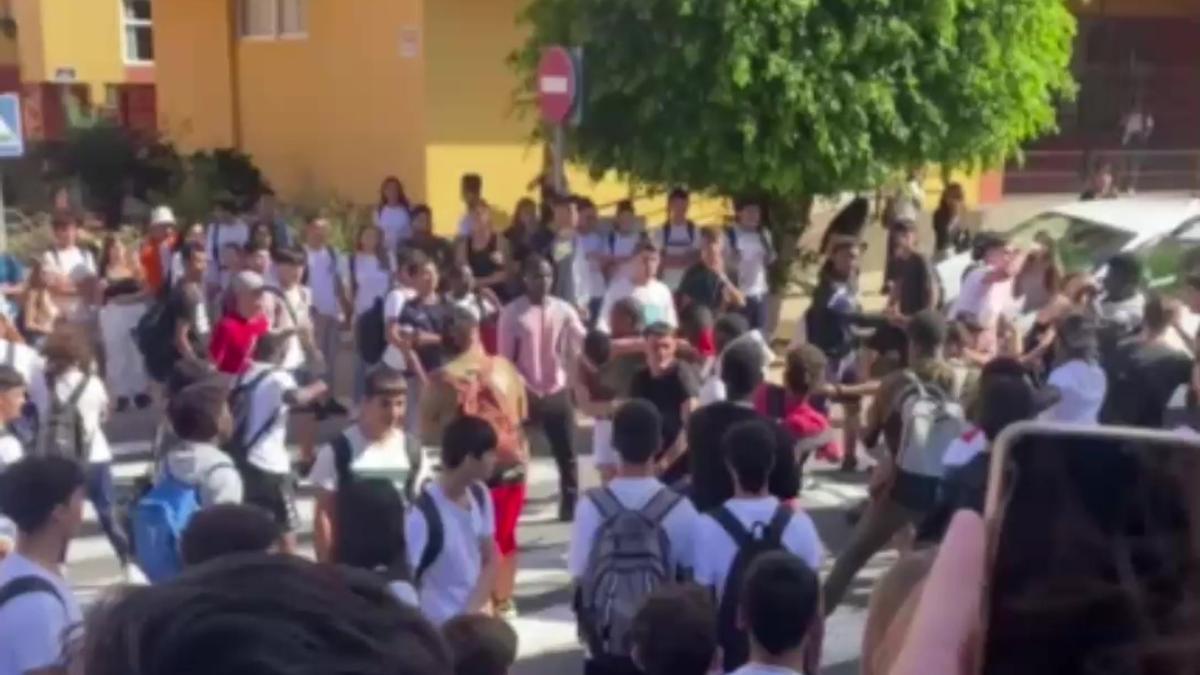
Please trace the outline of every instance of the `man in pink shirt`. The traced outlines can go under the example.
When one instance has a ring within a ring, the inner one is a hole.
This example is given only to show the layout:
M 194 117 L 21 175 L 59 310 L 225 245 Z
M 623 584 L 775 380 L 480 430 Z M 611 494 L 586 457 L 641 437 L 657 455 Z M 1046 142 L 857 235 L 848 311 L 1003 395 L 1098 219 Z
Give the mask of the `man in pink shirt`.
M 573 518 L 578 489 L 578 480 L 574 445 L 574 414 L 568 386 L 568 369 L 573 354 L 579 353 L 585 333 L 585 328 L 575 308 L 568 303 L 548 294 L 553 278 L 553 269 L 548 261 L 533 256 L 527 262 L 524 272 L 525 294 L 505 307 L 499 319 L 498 354 L 514 363 L 528 390 L 529 424 L 540 424 L 546 436 L 560 473 L 560 520 L 570 522 Z

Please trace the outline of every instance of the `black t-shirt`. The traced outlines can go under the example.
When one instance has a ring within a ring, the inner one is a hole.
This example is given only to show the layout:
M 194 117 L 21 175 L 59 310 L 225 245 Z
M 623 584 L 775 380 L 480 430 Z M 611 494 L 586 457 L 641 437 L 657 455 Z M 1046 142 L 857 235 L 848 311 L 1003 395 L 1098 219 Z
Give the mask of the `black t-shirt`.
M 932 299 L 931 295 L 934 285 L 934 273 L 928 260 L 920 254 L 914 253 L 904 258 L 898 258 L 894 261 L 888 280 L 898 289 L 899 307 L 900 312 L 906 315 L 911 315 L 930 306 Z
M 207 312 L 204 302 L 203 293 L 198 284 L 183 282 L 172 288 L 168 297 L 170 312 L 176 322 L 181 321 L 187 322 L 189 326 L 187 334 L 187 338 L 195 353 L 201 355 L 207 354 L 207 342 L 212 325 L 200 315 Z M 200 332 L 199 328 L 206 328 L 205 332 Z
M 1180 386 L 1190 381 L 1193 362 L 1188 355 L 1164 345 L 1135 339 L 1122 343 L 1107 364 L 1108 389 L 1100 421 L 1106 424 L 1118 424 L 1161 429 L 1166 407 L 1172 396 Z
M 662 449 L 670 448 L 682 430 L 683 422 L 681 412 L 684 402 L 697 396 L 700 379 L 694 369 L 688 363 L 677 362 L 658 377 L 653 376 L 649 368 L 642 369 L 634 376 L 630 392 L 632 397 L 644 399 L 654 404 L 662 417 Z
M 792 442 L 782 425 L 765 417 L 749 407 L 730 402 L 721 401 L 707 405 L 695 411 L 689 419 L 687 433 L 691 472 L 691 496 L 696 509 L 702 513 L 716 508 L 733 496 L 733 483 L 724 459 L 721 444 L 725 431 L 739 423 L 754 420 L 764 420 L 776 433 L 775 451 L 776 461 L 768 482 L 769 493 L 782 500 L 794 499 L 800 491 L 800 470 L 792 450 Z
M 448 306 L 441 302 L 429 304 L 414 300 L 405 304 L 398 318 L 398 322 L 402 327 L 425 333 L 441 335 L 448 316 Z M 418 359 L 427 373 L 440 368 L 446 358 L 441 343 L 420 345 L 415 348 Z
M 678 288 L 678 295 L 688 298 L 695 304 L 707 307 L 714 313 L 719 312 L 723 304 L 723 283 L 720 276 L 707 266 L 699 262 L 691 266 L 686 272 L 682 279 Z

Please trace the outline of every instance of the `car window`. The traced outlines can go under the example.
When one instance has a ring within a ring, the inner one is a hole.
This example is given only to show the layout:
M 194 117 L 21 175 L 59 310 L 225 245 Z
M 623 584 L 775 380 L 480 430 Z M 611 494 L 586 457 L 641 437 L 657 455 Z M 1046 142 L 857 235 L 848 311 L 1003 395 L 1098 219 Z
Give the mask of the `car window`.
M 1134 239 L 1134 234 L 1122 231 L 1100 224 L 1056 213 L 1044 213 L 1013 229 L 1008 236 L 1012 243 L 1021 247 L 1030 246 L 1039 235 L 1047 236 L 1057 245 L 1059 257 L 1066 271 L 1091 271 L 1119 252 Z
M 1139 253 L 1143 263 L 1149 285 L 1156 289 L 1172 289 L 1178 285 L 1178 276 L 1183 268 L 1194 269 L 1200 266 L 1200 218 L 1186 223 L 1169 236 Z

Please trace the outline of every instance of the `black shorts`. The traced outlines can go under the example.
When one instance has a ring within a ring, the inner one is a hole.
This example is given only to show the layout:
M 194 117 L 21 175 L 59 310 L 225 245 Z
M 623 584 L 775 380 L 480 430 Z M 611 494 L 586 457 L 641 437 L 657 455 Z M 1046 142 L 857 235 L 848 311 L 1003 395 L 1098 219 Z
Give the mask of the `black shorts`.
M 241 469 L 244 487 L 244 502 L 264 509 L 269 513 L 285 532 L 291 532 L 295 530 L 298 519 L 295 501 L 296 483 L 295 478 L 290 474 L 277 474 L 263 470 L 247 462 L 242 462 Z

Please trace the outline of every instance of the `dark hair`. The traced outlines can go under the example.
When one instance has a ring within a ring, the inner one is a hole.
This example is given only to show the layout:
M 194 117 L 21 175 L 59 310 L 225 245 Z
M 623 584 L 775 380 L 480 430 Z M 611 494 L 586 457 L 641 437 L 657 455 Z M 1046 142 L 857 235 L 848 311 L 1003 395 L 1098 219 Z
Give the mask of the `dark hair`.
M 743 616 L 752 640 L 774 657 L 803 645 L 817 615 L 820 587 L 816 573 L 801 559 L 787 552 L 773 551 L 763 554 L 754 561 L 747 572 L 745 584 L 741 597 Z
M 638 242 L 635 248 L 635 253 L 638 254 L 650 252 L 651 253 L 660 253 L 660 248 L 650 237 L 642 237 Z
M 27 383 L 23 375 L 12 366 L 4 364 L 0 364 L 0 392 L 10 391 L 14 389 L 26 387 Z
M 660 449 L 662 442 L 661 436 L 662 418 L 653 404 L 643 399 L 633 399 L 621 405 L 614 414 L 612 425 L 612 444 L 622 462 L 633 465 L 641 465 L 649 462 Z
M 176 435 L 183 440 L 207 443 L 217 439 L 221 431 L 221 420 L 227 412 L 227 393 L 224 385 L 216 381 L 201 381 L 184 388 L 169 400 L 167 407 L 167 417 Z
M 389 397 L 404 394 L 406 390 L 406 384 L 402 374 L 383 365 L 378 365 L 370 370 L 366 375 L 364 397 L 369 398 L 384 396 Z
M 1171 324 L 1178 317 L 1181 305 L 1176 299 L 1166 297 L 1158 293 L 1151 293 L 1146 297 L 1143 320 L 1146 329 L 1153 334 L 1160 334 L 1169 328 Z
M 675 329 L 667 323 L 659 321 L 646 326 L 643 331 L 644 337 L 668 337 L 674 335 Z
M 291 675 L 302 672 L 322 673 L 351 672 L 361 675 L 445 675 L 450 667 L 448 652 L 440 635 L 416 610 L 401 604 L 378 576 L 349 568 L 321 565 L 292 555 L 246 554 L 221 558 L 191 569 L 165 584 L 132 588 L 102 606 L 89 617 L 82 656 L 89 675 L 169 675 L 189 672 L 210 675 Z
M 817 393 L 825 382 L 828 360 L 824 353 L 818 348 L 808 343 L 798 345 L 787 352 L 783 377 L 783 383 L 788 390 L 796 396 L 806 398 Z
M 719 317 L 714 324 L 714 341 L 719 352 L 736 339 L 750 331 L 749 323 L 744 315 L 737 313 L 728 313 Z
M 612 316 L 618 312 L 623 314 L 630 318 L 633 325 L 633 329 L 635 333 L 640 333 L 644 329 L 643 325 L 644 318 L 640 301 L 630 296 L 622 298 L 614 303 L 610 311 L 609 321 L 611 325 Z
M 728 400 L 741 400 L 751 395 L 763 383 L 763 353 L 759 345 L 750 339 L 733 343 L 720 355 L 720 378 L 726 387 Z
M 1073 311 L 1060 318 L 1057 329 L 1056 348 L 1059 356 L 1068 359 L 1096 360 L 1099 355 L 1099 339 L 1097 322 L 1093 317 L 1081 311 Z
M 410 221 L 415 221 L 421 215 L 426 215 L 432 222 L 432 212 L 430 207 L 425 204 L 417 204 L 410 209 Z
M 184 357 L 175 362 L 167 376 L 165 385 L 167 397 L 171 398 L 190 385 L 211 380 L 219 380 L 220 374 L 210 361 L 198 358 Z
M 635 208 L 632 200 L 626 199 L 622 199 L 616 203 L 616 214 L 631 213 L 629 214 L 635 213 Z
M 979 379 L 982 382 L 988 379 L 996 377 L 1006 377 L 1023 378 L 1027 376 L 1027 372 L 1024 366 L 1018 358 L 1003 356 L 999 356 L 991 359 L 981 368 Z
M 978 424 L 988 441 L 993 441 L 1008 426 L 1017 422 L 1032 419 L 1037 412 L 1032 389 L 1023 379 L 1007 376 L 995 376 L 981 382 L 979 419 Z
M 916 313 L 911 318 L 907 330 L 908 339 L 919 354 L 931 355 L 945 343 L 947 331 L 945 320 L 937 310 L 927 309 Z
M 462 175 L 460 185 L 462 190 L 476 194 L 482 194 L 483 182 L 481 175 L 474 173 L 466 173 Z
M 184 241 L 179 247 L 181 259 L 185 262 L 192 262 L 195 257 L 198 253 L 206 253 L 206 246 L 200 242 L 190 241 Z
M 72 212 L 64 210 L 58 210 L 53 213 L 51 217 L 51 229 L 59 229 L 65 227 L 78 225 L 78 218 Z
M 511 626 L 502 619 L 481 615 L 460 615 L 448 621 L 442 628 L 442 634 L 450 651 L 455 675 L 506 675 L 517 658 L 518 636 Z
M 1113 281 L 1131 285 L 1135 285 L 1141 282 L 1143 273 L 1143 264 L 1135 255 L 1128 253 L 1119 253 L 1111 258 L 1108 263 L 1108 275 Z
M 577 210 L 595 210 L 597 205 L 588 197 L 580 195 L 575 195 L 573 198 L 575 202 Z
M 498 442 L 497 434 L 491 423 L 477 417 L 463 415 L 453 420 L 446 426 L 442 438 L 441 457 L 444 469 L 456 469 L 469 457 L 479 459 L 496 450 Z
M 111 234 L 104 237 L 102 242 L 100 254 L 97 263 L 97 272 L 100 277 L 105 277 L 109 269 L 112 265 L 113 249 L 120 241 L 116 236 Z
M 291 245 L 289 246 L 282 246 L 275 249 L 272 255 L 273 261 L 277 264 L 303 266 L 307 265 L 307 256 L 304 250 L 297 246 Z
M 184 565 L 189 567 L 205 563 L 224 556 L 246 553 L 265 553 L 278 543 L 282 535 L 282 528 L 265 509 L 251 504 L 218 504 L 201 509 L 191 518 L 184 530 L 179 544 L 181 557 Z
M 647 675 L 705 675 L 711 667 L 718 648 L 716 615 L 717 610 L 708 591 L 694 584 L 664 585 L 647 597 L 633 619 L 632 640 L 639 667 Z
M 417 275 L 428 265 L 436 265 L 434 260 L 420 250 L 414 249 L 405 249 L 401 255 L 404 258 L 404 262 L 398 266 L 411 276 Z
M 585 337 L 583 343 L 583 353 L 594 365 L 602 365 L 608 362 L 611 357 L 611 338 L 607 333 L 597 330 L 591 330 Z
M 398 189 L 398 204 L 406 209 L 410 206 L 403 183 L 395 176 L 387 176 L 382 181 L 380 187 L 380 194 L 379 211 L 381 212 L 384 207 L 388 205 L 386 194 L 387 188 L 391 185 L 395 185 Z
M 370 520 L 348 520 L 340 523 L 335 532 L 332 555 L 335 562 L 384 575 L 390 581 L 410 581 L 412 577 L 406 551 L 405 518 L 404 500 L 391 481 L 362 481 L 356 489 L 338 498 L 352 500 L 350 512 L 371 514 Z
M 458 355 L 470 348 L 473 342 L 473 337 L 479 326 L 479 319 L 467 309 L 457 306 L 450 306 L 441 334 L 443 348 L 451 355 Z
M 767 482 L 775 463 L 775 453 L 776 439 L 771 427 L 758 418 L 734 424 L 723 434 L 720 447 L 725 461 L 740 487 L 747 492 L 756 493 L 760 492 L 767 486 Z
M 281 363 L 286 353 L 289 342 L 296 334 L 294 330 L 285 330 L 268 332 L 260 336 L 255 343 L 252 355 L 253 360 L 258 362 L 277 365 Z
M 522 276 L 526 276 L 537 272 L 541 272 L 544 268 L 548 268 L 552 277 L 554 274 L 554 265 L 549 259 L 539 254 L 534 253 L 528 256 L 521 266 Z
M 256 254 L 260 252 L 266 252 L 269 254 L 271 251 L 271 246 L 265 242 L 252 238 L 251 237 L 241 248 L 242 252 L 246 255 Z M 259 228 L 261 225 L 255 225 L 254 228 Z
M 690 198 L 690 194 L 688 190 L 681 186 L 677 186 L 670 191 L 668 198 L 668 202 L 676 201 L 681 199 L 686 200 Z
M 700 229 L 700 237 L 703 244 L 719 244 L 723 243 L 723 233 L 715 228 L 706 227 Z
M 44 527 L 55 509 L 67 503 L 84 484 L 84 476 L 80 465 L 72 460 L 61 457 L 31 457 L 23 458 L 8 466 L 0 476 L 0 512 L 13 521 L 21 533 L 34 533 Z
M 714 318 L 712 310 L 706 305 L 694 303 L 682 309 L 679 313 L 679 333 L 687 339 L 694 341 L 713 326 Z

